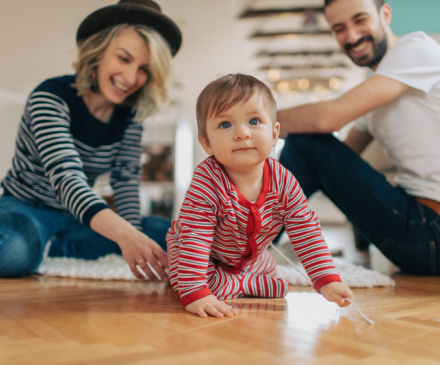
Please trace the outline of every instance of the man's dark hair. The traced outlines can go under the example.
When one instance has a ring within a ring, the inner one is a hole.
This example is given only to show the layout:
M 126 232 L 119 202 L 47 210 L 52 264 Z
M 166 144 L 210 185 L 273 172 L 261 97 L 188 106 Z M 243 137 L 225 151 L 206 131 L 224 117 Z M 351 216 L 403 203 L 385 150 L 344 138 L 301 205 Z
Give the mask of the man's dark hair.
M 373 0 L 378 10 L 379 12 L 383 4 L 385 4 L 385 0 Z M 325 0 L 325 7 L 326 7 L 331 3 L 335 1 L 336 0 Z

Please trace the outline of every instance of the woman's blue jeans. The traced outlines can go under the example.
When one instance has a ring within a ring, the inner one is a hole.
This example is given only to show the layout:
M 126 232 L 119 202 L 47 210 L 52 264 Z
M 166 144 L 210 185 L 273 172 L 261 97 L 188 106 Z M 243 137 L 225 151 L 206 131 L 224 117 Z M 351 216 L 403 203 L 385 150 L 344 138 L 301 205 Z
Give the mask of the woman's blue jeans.
M 440 275 L 440 254 L 437 248 L 440 242 L 440 216 L 428 208 L 422 205 L 402 188 L 391 185 L 382 174 L 375 170 L 347 146 L 332 135 L 320 134 L 290 134 L 287 139 L 280 157 L 281 164 L 291 171 L 298 181 L 308 198 L 319 189 L 342 211 L 357 230 L 368 240 L 376 245 L 386 257 L 405 272 L 422 275 Z
M 27 204 L 12 196 L 1 196 L 0 201 L 0 277 L 18 277 L 33 274 L 42 261 L 46 244 L 50 238 L 52 242 L 49 250 L 49 256 L 56 257 L 68 257 L 88 259 L 94 259 L 112 253 L 121 254 L 119 246 L 114 242 L 105 238 L 82 224 L 69 213 L 40 204 L 35 206 Z M 171 222 L 167 218 L 153 217 L 143 217 L 143 232 L 154 240 L 166 251 L 166 245 L 165 237 Z

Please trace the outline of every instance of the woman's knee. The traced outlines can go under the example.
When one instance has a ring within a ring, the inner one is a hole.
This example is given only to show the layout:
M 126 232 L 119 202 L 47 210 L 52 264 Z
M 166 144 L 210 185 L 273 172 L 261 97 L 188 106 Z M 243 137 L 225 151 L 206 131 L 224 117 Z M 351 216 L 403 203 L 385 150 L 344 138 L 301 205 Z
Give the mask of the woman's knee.
M 0 212 L 0 277 L 16 277 L 28 275 L 34 272 L 41 262 L 44 250 L 44 244 L 41 239 L 36 224 L 29 217 L 15 213 L 7 212 Z

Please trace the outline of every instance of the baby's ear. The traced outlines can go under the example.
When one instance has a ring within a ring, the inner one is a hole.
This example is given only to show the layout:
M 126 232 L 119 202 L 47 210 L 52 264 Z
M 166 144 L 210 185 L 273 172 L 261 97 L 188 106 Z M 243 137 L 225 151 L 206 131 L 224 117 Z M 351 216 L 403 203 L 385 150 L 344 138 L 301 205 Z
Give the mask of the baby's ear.
M 276 121 L 274 124 L 273 129 L 273 146 L 274 148 L 277 143 L 280 132 L 280 123 Z
M 207 154 L 212 155 L 213 155 L 213 151 L 212 150 L 208 139 L 204 137 L 200 132 L 198 135 L 198 138 L 200 144 L 201 144 Z

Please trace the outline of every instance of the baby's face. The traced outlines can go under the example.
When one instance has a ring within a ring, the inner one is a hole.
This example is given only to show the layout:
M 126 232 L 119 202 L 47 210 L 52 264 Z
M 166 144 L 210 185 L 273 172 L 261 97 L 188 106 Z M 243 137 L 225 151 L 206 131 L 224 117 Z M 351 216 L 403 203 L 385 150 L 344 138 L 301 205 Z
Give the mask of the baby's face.
M 279 133 L 279 123 L 273 121 L 269 113 L 263 100 L 258 94 L 255 94 L 245 102 L 237 104 L 218 115 L 214 116 L 208 117 L 206 121 L 207 140 L 202 137 L 200 141 L 208 154 L 214 155 L 227 171 L 229 169 L 238 172 L 246 172 L 262 164 L 270 154 L 277 141 Z

